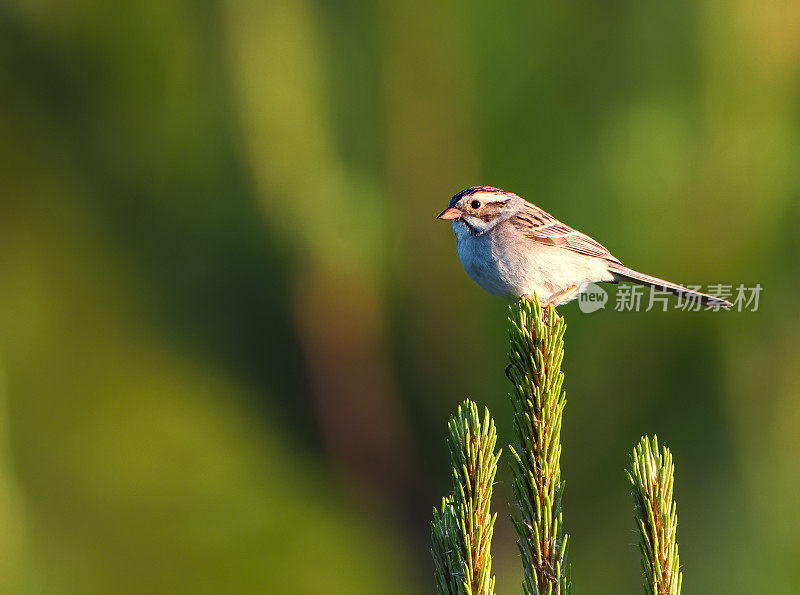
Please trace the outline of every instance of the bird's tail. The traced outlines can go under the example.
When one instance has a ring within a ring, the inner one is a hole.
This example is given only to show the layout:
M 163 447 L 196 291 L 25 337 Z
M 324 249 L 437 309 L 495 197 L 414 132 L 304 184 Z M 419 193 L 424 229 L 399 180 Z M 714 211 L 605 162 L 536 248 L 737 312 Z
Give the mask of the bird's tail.
M 724 299 L 686 288 L 680 285 L 645 274 L 631 269 L 621 265 L 613 265 L 608 267 L 614 275 L 616 281 L 631 281 L 643 285 L 663 290 L 686 299 L 693 299 L 698 300 L 701 304 L 726 308 L 730 308 L 733 304 Z

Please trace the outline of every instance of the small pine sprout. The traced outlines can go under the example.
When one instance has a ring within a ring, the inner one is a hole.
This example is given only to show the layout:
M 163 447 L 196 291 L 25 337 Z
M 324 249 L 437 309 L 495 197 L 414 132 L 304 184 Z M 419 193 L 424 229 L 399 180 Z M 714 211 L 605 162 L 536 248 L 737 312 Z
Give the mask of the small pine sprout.
M 563 356 L 563 338 L 566 327 L 565 319 L 557 317 L 552 307 L 544 313 L 535 295 L 531 301 L 525 298 L 510 306 L 509 316 L 510 362 L 506 374 L 514 387 L 511 397 L 514 415 L 514 428 L 518 444 L 510 447 L 512 458 L 513 489 L 517 505 L 517 514 L 512 518 L 518 537 L 518 545 L 524 568 L 523 590 L 526 595 L 564 595 L 570 592 L 571 586 L 567 561 L 568 537 L 563 528 L 562 501 L 565 484 L 561 479 L 560 460 L 561 449 L 560 432 L 566 397 L 562 387 L 564 377 L 561 367 Z
M 639 532 L 645 592 L 654 595 L 679 595 L 682 581 L 676 536 L 677 524 L 676 504 L 673 497 L 674 467 L 670 451 L 665 447 L 659 452 L 657 436 L 650 439 L 642 437 L 639 444 L 635 447 L 629 461 L 630 467 L 626 472 L 632 489 L 636 522 Z
M 495 579 L 491 571 L 491 542 L 496 515 L 490 512 L 492 492 L 500 452 L 495 452 L 496 440 L 496 428 L 487 408 L 481 421 L 476 403 L 465 401 L 450 419 L 448 440 L 453 478 L 452 494 L 442 499 L 441 510 L 434 509 L 431 529 L 436 588 L 440 595 L 493 595 Z

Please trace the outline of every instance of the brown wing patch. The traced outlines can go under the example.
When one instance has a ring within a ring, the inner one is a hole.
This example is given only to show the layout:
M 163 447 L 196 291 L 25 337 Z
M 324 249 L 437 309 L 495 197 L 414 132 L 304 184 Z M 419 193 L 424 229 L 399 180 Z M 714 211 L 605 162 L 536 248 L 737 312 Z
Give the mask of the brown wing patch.
M 527 228 L 532 229 L 539 228 L 545 225 L 550 221 L 555 221 L 550 215 L 545 212 L 538 209 L 535 211 L 527 208 L 518 213 L 512 220 L 517 226 L 524 229 Z
M 621 264 L 603 245 L 586 235 L 562 223 L 546 212 L 531 204 L 511 219 L 512 223 L 522 230 L 525 236 L 532 240 L 544 245 L 561 247 L 575 252 Z

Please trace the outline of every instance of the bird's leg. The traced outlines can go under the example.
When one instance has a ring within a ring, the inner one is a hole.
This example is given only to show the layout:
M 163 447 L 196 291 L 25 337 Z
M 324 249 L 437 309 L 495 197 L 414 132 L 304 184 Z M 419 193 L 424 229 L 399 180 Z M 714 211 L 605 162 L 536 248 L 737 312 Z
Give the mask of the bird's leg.
M 578 291 L 579 287 L 576 283 L 565 290 L 552 296 L 548 303 L 554 307 L 559 304 L 566 301 L 574 295 Z
M 570 298 L 578 291 L 579 287 L 578 285 L 573 285 L 565 290 L 552 296 L 543 307 L 543 313 L 546 320 L 547 318 L 548 309 L 553 308 L 553 309 L 557 321 L 560 317 L 555 309 L 556 306 Z

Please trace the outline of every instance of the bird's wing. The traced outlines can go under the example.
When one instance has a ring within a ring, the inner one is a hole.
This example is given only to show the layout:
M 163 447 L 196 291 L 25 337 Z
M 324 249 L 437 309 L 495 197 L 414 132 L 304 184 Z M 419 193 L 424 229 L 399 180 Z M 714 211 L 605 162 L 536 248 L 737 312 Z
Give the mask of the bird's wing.
M 526 237 L 541 244 L 564 248 L 585 255 L 604 259 L 621 265 L 622 263 L 609 252 L 603 245 L 586 235 L 560 222 L 548 213 L 532 204 L 528 203 L 509 221 L 519 228 Z

